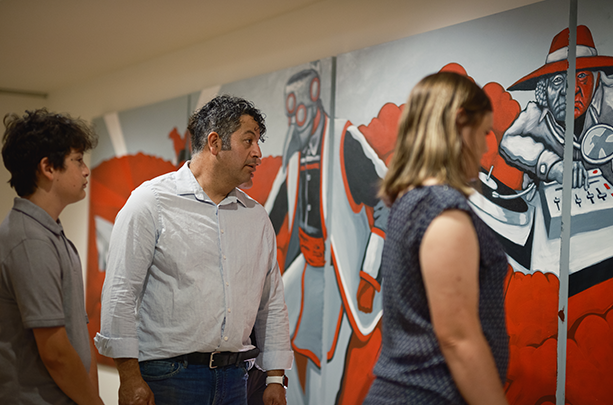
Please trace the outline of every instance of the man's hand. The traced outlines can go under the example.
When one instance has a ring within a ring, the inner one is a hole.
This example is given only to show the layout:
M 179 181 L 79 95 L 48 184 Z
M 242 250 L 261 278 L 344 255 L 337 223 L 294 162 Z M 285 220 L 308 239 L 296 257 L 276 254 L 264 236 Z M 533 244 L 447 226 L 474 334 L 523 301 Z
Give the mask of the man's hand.
M 132 378 L 126 381 L 121 382 L 119 390 L 119 405 L 154 405 L 155 403 L 153 394 L 149 387 L 143 379 Z
M 264 405 L 286 405 L 286 389 L 283 384 L 277 383 L 271 383 L 267 385 L 262 397 Z M 285 370 L 279 369 L 273 370 L 267 370 L 267 377 L 279 377 L 284 376 Z
M 140 374 L 140 370 L 137 359 L 114 359 L 120 376 L 119 401 L 119 405 L 154 405 L 155 403 L 153 394 L 149 387 Z
M 577 188 L 582 187 L 587 190 L 589 186 L 588 177 L 588 173 L 581 161 L 573 161 L 573 172 L 572 170 L 573 181 L 572 179 L 573 188 Z
M 589 186 L 588 178 L 588 174 L 586 169 L 581 161 L 573 161 L 572 178 L 572 188 L 578 188 L 582 187 L 587 190 Z M 548 175 L 548 179 L 555 180 L 562 185 L 563 181 L 563 162 L 559 161 L 552 166 Z
M 266 388 L 263 394 L 263 401 L 265 405 L 286 405 L 286 391 L 285 387 L 281 384 L 275 383 L 270 383 Z

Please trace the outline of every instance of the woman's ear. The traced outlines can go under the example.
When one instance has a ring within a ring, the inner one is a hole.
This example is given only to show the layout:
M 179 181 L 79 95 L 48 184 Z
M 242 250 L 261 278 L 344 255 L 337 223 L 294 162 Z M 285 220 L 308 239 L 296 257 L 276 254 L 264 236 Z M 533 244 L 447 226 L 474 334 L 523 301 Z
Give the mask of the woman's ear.
M 467 124 L 468 118 L 464 109 L 463 108 L 459 108 L 456 114 L 456 125 L 458 129 L 459 130 Z

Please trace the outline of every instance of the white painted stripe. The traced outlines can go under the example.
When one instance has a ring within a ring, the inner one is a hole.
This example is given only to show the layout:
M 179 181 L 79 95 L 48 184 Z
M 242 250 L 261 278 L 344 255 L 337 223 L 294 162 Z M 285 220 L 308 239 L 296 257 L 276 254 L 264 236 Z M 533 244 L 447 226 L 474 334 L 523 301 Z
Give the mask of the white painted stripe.
M 376 171 L 378 176 L 382 179 L 384 178 L 388 170 L 386 165 L 384 161 L 380 159 L 378 155 L 367 141 L 364 136 L 355 125 L 352 125 L 347 128 L 347 132 L 352 135 L 353 138 L 360 143 L 365 154 L 372 162 Z
M 598 56 L 598 53 L 596 49 L 586 46 L 578 45 L 576 48 L 576 57 L 589 57 Z
M 559 49 L 549 54 L 546 59 L 546 63 L 551 63 L 566 60 L 568 55 L 568 47 L 564 47 L 564 48 Z
M 270 191 L 264 206 L 264 207 L 269 215 L 272 210 L 281 185 L 285 182 L 286 178 L 286 171 L 284 166 L 280 167 L 274 180 Z
M 104 115 L 104 121 L 106 125 L 108 133 L 109 133 L 116 157 L 120 157 L 128 154 L 126 144 L 117 112 Z
M 565 47 L 551 53 L 547 56 L 546 63 L 550 63 L 557 62 L 562 60 L 566 60 L 568 57 L 568 47 Z M 598 55 L 597 50 L 588 46 L 578 45 L 576 48 L 576 57 L 592 57 Z
M 219 91 L 221 87 L 221 85 L 217 85 L 212 87 L 206 88 L 201 91 L 196 107 L 197 111 L 219 94 Z

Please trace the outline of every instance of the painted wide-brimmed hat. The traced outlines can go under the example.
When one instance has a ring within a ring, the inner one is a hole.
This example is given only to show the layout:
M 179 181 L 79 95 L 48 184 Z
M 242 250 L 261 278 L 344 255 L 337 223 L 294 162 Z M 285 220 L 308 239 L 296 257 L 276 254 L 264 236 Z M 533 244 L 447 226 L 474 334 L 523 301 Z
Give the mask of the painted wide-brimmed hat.
M 568 69 L 568 62 L 569 30 L 567 27 L 553 38 L 545 64 L 536 70 L 520 79 L 508 88 L 509 91 L 522 90 L 534 90 L 539 79 L 544 76 L 557 73 L 564 72 Z M 576 71 L 585 70 L 603 71 L 608 75 L 613 73 L 613 57 L 607 56 L 599 56 L 594 44 L 592 35 L 588 27 L 582 25 L 577 27 L 576 67 Z

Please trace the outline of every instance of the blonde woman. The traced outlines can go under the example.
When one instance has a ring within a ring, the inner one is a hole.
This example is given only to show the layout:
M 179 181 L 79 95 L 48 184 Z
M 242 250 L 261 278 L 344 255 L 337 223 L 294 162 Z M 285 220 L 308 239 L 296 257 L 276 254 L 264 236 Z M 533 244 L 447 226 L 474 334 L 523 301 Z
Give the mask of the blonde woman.
M 374 371 L 377 377 L 366 400 L 365 404 L 506 404 L 503 388 L 508 364 L 508 337 L 505 324 L 503 284 L 507 269 L 506 257 L 494 234 L 470 208 L 466 197 L 472 192 L 469 183 L 478 177 L 481 156 L 487 150 L 485 137 L 492 127 L 492 109 L 490 101 L 482 89 L 466 77 L 450 72 L 441 72 L 422 79 L 411 92 L 399 124 L 395 154 L 381 188 L 380 195 L 391 207 L 382 261 L 384 284 L 383 341 L 380 357 Z

